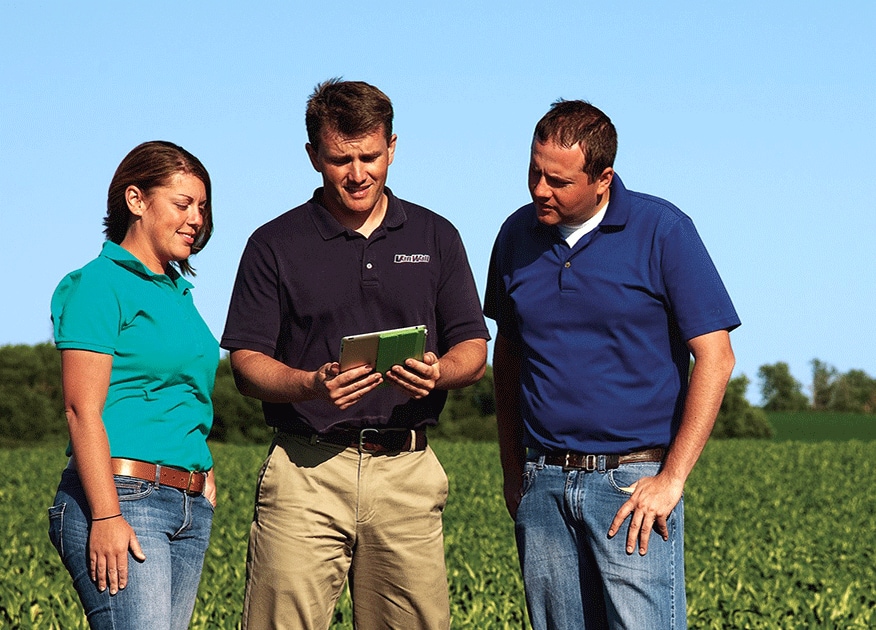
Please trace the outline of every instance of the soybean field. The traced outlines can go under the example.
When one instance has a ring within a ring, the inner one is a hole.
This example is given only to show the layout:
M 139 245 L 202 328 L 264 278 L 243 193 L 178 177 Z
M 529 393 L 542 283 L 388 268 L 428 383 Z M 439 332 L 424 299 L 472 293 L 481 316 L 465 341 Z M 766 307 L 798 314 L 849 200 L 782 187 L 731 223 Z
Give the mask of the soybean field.
M 876 441 L 838 442 L 712 441 L 689 480 L 686 492 L 686 552 L 689 626 L 693 628 L 876 628 L 876 493 Z M 446 551 L 454 629 L 528 628 L 511 522 L 504 509 L 496 443 L 433 443 L 447 471 L 452 489 L 445 514 Z M 87 628 L 66 572 L 47 538 L 47 514 L 64 461 L 63 447 L 38 447 L 0 450 L 0 628 Z M 193 629 L 239 628 L 245 577 L 245 555 L 255 481 L 266 447 L 213 445 L 219 486 L 218 509 L 192 625 Z M 343 596 L 337 608 L 335 628 L 352 628 L 349 598 Z

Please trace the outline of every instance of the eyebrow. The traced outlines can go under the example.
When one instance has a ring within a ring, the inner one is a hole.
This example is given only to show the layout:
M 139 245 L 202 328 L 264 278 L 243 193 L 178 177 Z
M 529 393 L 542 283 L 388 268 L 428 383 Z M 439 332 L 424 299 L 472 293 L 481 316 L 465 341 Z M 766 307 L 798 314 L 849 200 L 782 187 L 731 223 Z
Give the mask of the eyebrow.
M 377 159 L 384 153 L 380 150 L 369 153 L 363 153 L 357 156 L 354 156 L 346 152 L 334 154 L 334 153 L 327 152 L 326 158 L 331 161 L 341 162 L 344 161 L 352 161 L 356 157 L 363 161 L 372 161 Z

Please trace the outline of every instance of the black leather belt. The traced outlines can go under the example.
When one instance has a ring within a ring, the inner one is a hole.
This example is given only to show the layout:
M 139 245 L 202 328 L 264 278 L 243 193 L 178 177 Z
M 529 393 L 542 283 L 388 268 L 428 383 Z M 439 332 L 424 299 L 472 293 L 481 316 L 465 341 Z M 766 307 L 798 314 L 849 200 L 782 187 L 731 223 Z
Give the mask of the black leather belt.
M 586 472 L 592 472 L 600 469 L 599 460 L 604 457 L 603 470 L 612 470 L 618 468 L 622 464 L 641 462 L 662 462 L 665 456 L 665 448 L 652 448 L 621 455 L 613 454 L 600 455 L 579 453 L 571 451 L 546 453 L 544 461 L 547 464 L 561 466 L 566 470 L 582 470 Z
M 423 451 L 427 445 L 427 439 L 425 430 L 417 430 L 394 428 L 364 428 L 360 430 L 335 431 L 323 434 L 298 430 L 286 431 L 292 435 L 309 440 L 313 444 L 321 442 L 329 443 L 346 447 L 353 447 L 364 453 L 408 452 Z

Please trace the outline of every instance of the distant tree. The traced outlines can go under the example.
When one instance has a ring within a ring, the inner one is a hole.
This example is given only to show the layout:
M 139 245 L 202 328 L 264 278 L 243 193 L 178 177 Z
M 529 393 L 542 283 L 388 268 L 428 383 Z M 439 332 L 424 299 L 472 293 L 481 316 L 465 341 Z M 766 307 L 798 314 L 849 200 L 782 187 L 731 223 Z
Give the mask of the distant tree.
M 471 440 L 488 441 L 497 439 L 497 429 L 495 417 L 495 401 L 493 387 L 492 366 L 487 366 L 485 374 L 479 381 L 465 388 L 449 391 L 447 401 L 441 415 L 437 426 L 429 430 L 430 436 L 454 440 Z
M 260 401 L 240 394 L 234 382 L 229 358 L 225 357 L 219 362 L 213 394 L 214 418 L 210 438 L 217 441 L 237 443 L 270 443 L 274 430 L 265 423 Z
M 829 409 L 834 395 L 835 383 L 838 373 L 835 368 L 817 359 L 813 359 L 810 363 L 812 367 L 812 408 L 815 410 L 825 410 Z
M 809 401 L 803 392 L 801 383 L 792 376 L 788 364 L 784 362 L 779 362 L 771 365 L 762 365 L 759 369 L 758 374 L 761 380 L 761 391 L 764 402 L 763 408 L 770 411 L 800 411 L 809 409 Z
M 730 380 L 727 387 L 712 433 L 713 438 L 748 438 L 769 439 L 773 437 L 774 432 L 764 411 L 750 404 L 745 396 L 750 380 L 743 374 Z
M 60 380 L 60 354 L 50 342 L 34 345 L 8 345 L 0 347 L 0 437 L 4 443 L 31 442 L 57 438 L 66 434 L 66 424 Z
M 855 369 L 839 376 L 834 383 L 830 407 L 832 411 L 867 413 L 876 413 L 876 379 L 872 378 L 863 371 Z

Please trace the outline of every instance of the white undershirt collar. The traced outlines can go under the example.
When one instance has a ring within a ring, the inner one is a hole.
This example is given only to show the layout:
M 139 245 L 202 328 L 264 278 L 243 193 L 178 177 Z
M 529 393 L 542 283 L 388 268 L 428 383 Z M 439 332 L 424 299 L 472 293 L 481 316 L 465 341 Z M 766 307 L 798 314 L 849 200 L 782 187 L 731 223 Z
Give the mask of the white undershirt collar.
M 596 229 L 603 219 L 609 206 L 607 204 L 592 217 L 580 225 L 570 225 L 558 224 L 557 227 L 562 237 L 566 241 L 570 248 L 574 246 L 583 236 Z

